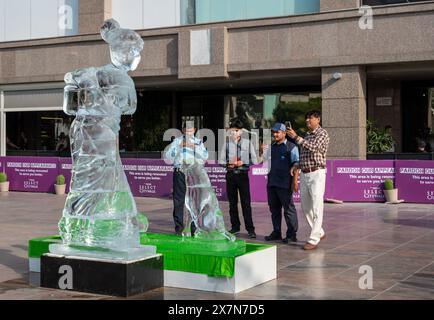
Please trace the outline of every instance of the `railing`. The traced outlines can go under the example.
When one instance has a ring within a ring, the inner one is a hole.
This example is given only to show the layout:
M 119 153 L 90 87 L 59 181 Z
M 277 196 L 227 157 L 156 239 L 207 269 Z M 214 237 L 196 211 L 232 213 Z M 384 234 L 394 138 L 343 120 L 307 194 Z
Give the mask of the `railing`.
M 374 6 L 391 5 L 398 4 L 413 3 L 420 2 L 424 2 L 433 1 L 431 0 L 362 0 L 362 4 L 365 5 Z
M 379 154 L 367 154 L 367 160 L 434 160 L 434 153 L 381 153 Z M 71 157 L 70 151 L 64 151 L 60 152 L 56 151 L 32 150 L 11 150 L 7 152 L 7 156 L 51 157 L 59 157 L 63 158 Z M 162 151 L 129 151 L 127 152 L 120 152 L 121 158 L 132 159 L 162 159 Z M 212 156 L 214 152 L 209 152 L 210 159 L 214 159 Z
M 33 150 L 7 150 L 7 156 L 22 156 L 27 157 L 25 156 L 34 157 L 57 157 L 66 158 L 71 157 L 71 153 L 68 151 L 55 151 Z M 121 158 L 134 158 L 155 159 L 160 159 L 161 155 L 160 151 L 137 151 L 133 152 L 120 152 Z
M 381 153 L 379 154 L 367 154 L 367 160 L 434 160 L 434 153 Z

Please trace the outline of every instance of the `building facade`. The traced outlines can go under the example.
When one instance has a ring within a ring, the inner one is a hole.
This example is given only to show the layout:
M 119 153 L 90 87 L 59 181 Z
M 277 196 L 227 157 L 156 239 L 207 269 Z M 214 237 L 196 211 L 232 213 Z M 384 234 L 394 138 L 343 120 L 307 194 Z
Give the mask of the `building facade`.
M 167 143 L 162 138 L 166 129 L 179 127 L 184 119 L 193 119 L 199 128 L 207 128 L 217 133 L 217 129 L 227 127 L 230 117 L 237 116 L 243 118 L 249 129 L 269 128 L 274 121 L 291 120 L 297 129 L 302 129 L 304 112 L 313 108 L 322 108 L 324 126 L 331 136 L 330 159 L 367 159 L 367 119 L 373 120 L 380 129 L 390 125 L 395 142 L 395 153 L 416 151 L 415 139 L 421 131 L 433 129 L 434 111 L 434 1 L 364 0 L 153 0 L 28 0 L 10 1 L 0 0 L 0 155 L 53 155 L 64 150 L 58 145 L 61 132 L 67 133 L 72 120 L 62 113 L 63 75 L 74 69 L 110 63 L 108 48 L 99 35 L 99 28 L 104 19 L 114 17 L 125 27 L 134 28 L 142 35 L 145 45 L 140 66 L 132 75 L 138 91 L 139 107 L 134 117 L 124 117 L 120 137 L 121 149 L 129 156 L 147 156 L 150 151 L 161 151 Z

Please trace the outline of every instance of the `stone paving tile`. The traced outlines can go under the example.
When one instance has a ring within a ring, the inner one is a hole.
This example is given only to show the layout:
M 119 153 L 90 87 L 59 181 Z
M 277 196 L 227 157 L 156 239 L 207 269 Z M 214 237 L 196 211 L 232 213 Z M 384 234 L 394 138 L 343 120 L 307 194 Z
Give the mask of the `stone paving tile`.
M 346 203 L 341 205 L 325 204 L 324 226 L 327 236 L 316 251 L 307 252 L 301 249 L 309 235 L 310 229 L 301 211 L 300 205 L 296 204 L 299 222 L 298 242 L 294 244 L 270 243 L 277 245 L 278 278 L 235 295 L 171 288 L 160 288 L 129 299 L 167 299 L 171 300 L 194 299 L 342 299 L 434 299 L 434 205 L 404 204 L 392 206 L 379 203 Z M 120 299 L 113 297 L 38 288 L 38 274 L 28 273 L 27 248 L 28 240 L 36 237 L 57 234 L 57 225 L 66 197 L 47 194 L 17 193 L 12 192 L 0 195 L 0 299 Z M 138 210 L 146 214 L 150 222 L 149 232 L 173 232 L 171 200 L 147 198 L 136 198 Z M 253 216 L 258 238 L 251 242 L 264 243 L 264 236 L 271 232 L 270 214 L 266 203 L 253 204 Z M 369 264 L 373 269 L 373 290 L 362 290 L 357 286 L 360 278 L 359 267 Z M 220 202 L 222 211 L 228 213 L 228 202 Z M 247 240 L 247 234 L 242 226 L 240 238 Z M 225 214 L 225 222 L 229 228 L 229 216 Z M 281 228 L 286 231 L 284 221 Z

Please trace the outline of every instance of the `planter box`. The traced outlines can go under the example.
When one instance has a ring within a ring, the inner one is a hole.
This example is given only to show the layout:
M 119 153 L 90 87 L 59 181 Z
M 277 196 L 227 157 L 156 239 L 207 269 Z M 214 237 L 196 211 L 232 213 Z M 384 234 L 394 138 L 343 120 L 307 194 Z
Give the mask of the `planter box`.
M 55 190 L 55 194 L 60 195 L 64 195 L 66 190 L 66 184 L 60 185 L 55 184 L 54 186 Z

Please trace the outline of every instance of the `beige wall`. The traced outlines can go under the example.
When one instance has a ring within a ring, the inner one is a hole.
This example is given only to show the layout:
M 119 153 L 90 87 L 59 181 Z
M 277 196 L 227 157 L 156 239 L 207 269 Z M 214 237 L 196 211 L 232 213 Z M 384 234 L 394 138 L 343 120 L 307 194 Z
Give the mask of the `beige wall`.
M 79 0 L 79 34 L 93 34 L 99 32 L 99 28 L 104 20 L 111 17 L 111 0 Z
M 178 27 L 140 32 L 146 42 L 141 67 L 133 76 L 146 77 L 177 76 L 182 80 L 201 77 L 212 78 L 224 78 L 233 74 L 257 71 L 290 70 L 308 68 L 321 68 L 337 66 L 366 65 L 410 62 L 415 61 L 434 61 L 434 3 L 428 3 L 375 9 L 374 30 L 361 30 L 358 25 L 359 17 L 358 10 L 341 11 L 311 15 L 226 23 L 189 27 Z M 4 43 L 0 43 L 0 84 L 13 83 L 62 80 L 64 71 L 105 63 L 108 57 L 107 48 L 97 33 L 106 13 L 102 11 L 91 19 L 93 24 L 81 28 L 92 30 L 93 34 L 70 37 Z M 189 68 L 189 48 L 187 41 L 190 29 L 213 28 L 212 50 L 214 56 L 212 65 L 202 68 Z M 88 7 L 81 3 L 83 15 L 91 10 L 91 4 L 98 2 L 89 0 Z
M 402 133 L 401 128 L 402 124 L 401 109 L 401 86 L 400 81 L 394 80 L 384 80 L 386 79 L 378 80 L 372 79 L 368 81 L 368 90 L 369 94 L 368 99 L 368 118 L 375 121 L 376 126 L 381 129 L 388 125 L 392 125 L 392 133 L 396 143 L 396 152 L 402 152 Z M 392 106 L 377 106 L 376 101 L 378 97 L 392 97 Z
M 374 30 L 360 30 L 358 9 L 323 12 L 319 14 L 180 27 L 139 31 L 145 42 L 141 65 L 132 75 L 139 81 L 145 82 L 151 86 L 155 84 L 177 87 L 187 82 L 213 85 L 217 78 L 221 83 L 227 80 L 234 81 L 246 75 L 257 86 L 272 84 L 274 74 L 299 74 L 304 70 L 322 72 L 323 99 L 323 121 L 332 138 L 329 158 L 362 159 L 366 156 L 366 67 L 380 65 L 404 65 L 416 62 L 431 64 L 434 60 L 434 3 L 417 3 L 408 5 L 374 9 Z M 80 5 L 80 36 L 4 43 L 0 43 L 0 86 L 7 84 L 23 84 L 62 81 L 65 73 L 75 69 L 109 63 L 109 49 L 98 34 L 100 23 L 110 15 L 109 1 L 81 0 Z M 190 66 L 189 30 L 212 29 L 212 64 L 203 66 Z M 343 1 L 324 1 L 322 8 L 342 9 Z M 374 116 L 384 120 L 386 116 L 381 109 L 373 109 Z M 344 75 L 337 81 L 332 80 L 333 73 L 338 71 Z M 392 127 L 398 129 L 400 120 L 395 114 Z M 384 88 L 379 87 L 375 94 L 383 94 Z M 394 115 L 400 107 L 394 104 Z M 398 91 L 393 87 L 395 97 Z
M 359 7 L 361 0 L 320 0 L 320 11 L 322 12 L 334 10 L 350 9 L 357 8 Z

